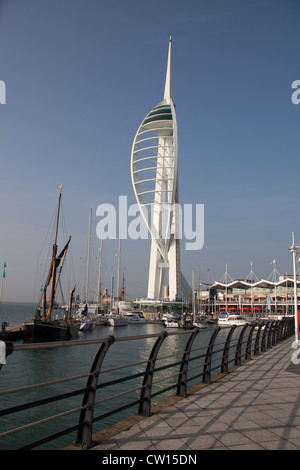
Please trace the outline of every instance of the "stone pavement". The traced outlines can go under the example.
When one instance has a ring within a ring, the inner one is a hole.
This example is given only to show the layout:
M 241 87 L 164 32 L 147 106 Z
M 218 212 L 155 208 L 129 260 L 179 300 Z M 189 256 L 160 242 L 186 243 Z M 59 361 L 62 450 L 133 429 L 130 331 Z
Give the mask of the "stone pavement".
M 293 337 L 232 370 L 228 375 L 219 375 L 213 383 L 196 387 L 190 390 L 188 396 L 183 398 L 175 397 L 154 407 L 154 413 L 151 417 L 145 418 L 136 415 L 120 424 L 98 433 L 94 437 L 99 443 L 90 450 L 118 450 L 213 450 L 300 450 L 300 367 L 295 371 L 286 371 L 291 362 Z

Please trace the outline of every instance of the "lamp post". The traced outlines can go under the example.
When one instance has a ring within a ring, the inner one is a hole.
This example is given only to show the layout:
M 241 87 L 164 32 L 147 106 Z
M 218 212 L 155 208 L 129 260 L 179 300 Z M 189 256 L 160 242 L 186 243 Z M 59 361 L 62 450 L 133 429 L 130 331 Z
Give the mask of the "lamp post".
M 294 305 L 295 325 L 295 341 L 298 341 L 299 337 L 298 315 L 297 294 L 297 288 L 296 267 L 296 257 L 298 253 L 297 249 L 300 248 L 299 246 L 295 246 L 295 241 L 294 232 L 292 232 L 292 245 L 290 248 L 290 252 L 292 253 L 293 257 L 293 264 L 294 284 Z

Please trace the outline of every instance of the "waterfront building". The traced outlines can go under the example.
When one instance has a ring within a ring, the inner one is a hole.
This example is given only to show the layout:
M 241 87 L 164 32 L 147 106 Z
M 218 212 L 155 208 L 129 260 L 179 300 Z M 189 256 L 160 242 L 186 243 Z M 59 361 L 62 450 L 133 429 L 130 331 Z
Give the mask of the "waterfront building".
M 229 282 L 215 282 L 211 284 L 202 284 L 196 289 L 198 303 L 200 304 L 203 311 L 217 313 L 225 310 L 230 311 L 238 311 L 242 313 L 261 315 L 276 313 L 287 315 L 293 314 L 294 304 L 294 280 L 292 275 L 285 274 L 280 276 L 278 281 L 273 281 L 261 279 L 256 282 L 245 280 L 237 280 Z M 300 286 L 300 276 L 297 276 L 297 286 Z

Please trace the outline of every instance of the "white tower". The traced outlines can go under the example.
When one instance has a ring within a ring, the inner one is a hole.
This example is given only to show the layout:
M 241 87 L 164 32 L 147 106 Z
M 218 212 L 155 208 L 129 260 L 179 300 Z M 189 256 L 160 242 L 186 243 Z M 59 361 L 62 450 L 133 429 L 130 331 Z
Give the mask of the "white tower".
M 171 55 L 171 39 L 170 37 L 164 95 L 164 99 L 152 109 L 142 122 L 138 130 L 133 143 L 131 155 L 131 172 L 132 182 L 136 198 L 151 236 L 151 248 L 148 285 L 148 298 L 157 299 L 162 299 L 165 271 L 169 269 L 169 299 L 174 301 L 180 292 L 179 281 L 180 277 L 179 256 L 179 239 L 177 219 L 178 190 L 177 169 L 177 125 L 173 94 Z

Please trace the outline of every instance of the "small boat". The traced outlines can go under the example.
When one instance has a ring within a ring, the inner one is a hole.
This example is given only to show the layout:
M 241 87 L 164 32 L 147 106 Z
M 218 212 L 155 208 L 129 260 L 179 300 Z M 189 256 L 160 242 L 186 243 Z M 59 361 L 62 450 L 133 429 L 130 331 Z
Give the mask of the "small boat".
M 200 320 L 199 322 L 198 320 L 194 322 L 193 325 L 195 327 L 201 329 L 206 329 L 207 327 L 207 323 L 203 321 Z
M 162 319 L 163 323 L 166 328 L 179 328 L 180 326 L 180 321 L 181 319 L 177 314 L 173 313 L 167 313 L 162 316 Z
M 143 315 L 143 313 L 141 312 L 136 312 L 133 311 L 129 312 L 123 312 L 123 316 L 128 322 L 129 323 L 136 323 L 134 324 L 143 323 L 147 323 L 147 321 Z
M 229 314 L 231 313 L 223 315 L 222 313 L 219 317 L 218 322 L 219 327 L 220 326 L 234 326 L 232 325 L 240 326 L 245 325 L 247 322 L 241 315 L 237 314 Z
M 78 330 L 76 326 L 72 324 L 71 316 L 72 302 L 75 286 L 71 293 L 69 308 L 62 320 L 52 320 L 52 310 L 54 306 L 55 293 L 57 288 L 65 258 L 71 238 L 70 236 L 65 246 L 57 257 L 57 241 L 61 199 L 61 185 L 60 188 L 57 215 L 56 220 L 56 227 L 54 243 L 52 249 L 52 258 L 49 273 L 45 283 L 42 288 L 42 297 L 41 302 L 43 305 L 38 307 L 36 314 L 32 321 L 24 323 L 23 327 L 24 331 L 25 341 L 30 342 L 64 341 L 69 340 L 76 335 Z M 46 289 L 51 283 L 50 300 L 48 306 L 46 300 Z M 60 268 L 58 273 L 58 268 Z
M 95 323 L 94 321 L 90 319 L 86 319 L 81 322 L 79 327 L 79 331 L 84 331 L 93 329 L 95 327 Z
M 174 320 L 170 320 L 172 319 L 164 321 L 164 326 L 167 328 L 180 328 L 180 325 L 178 321 Z

